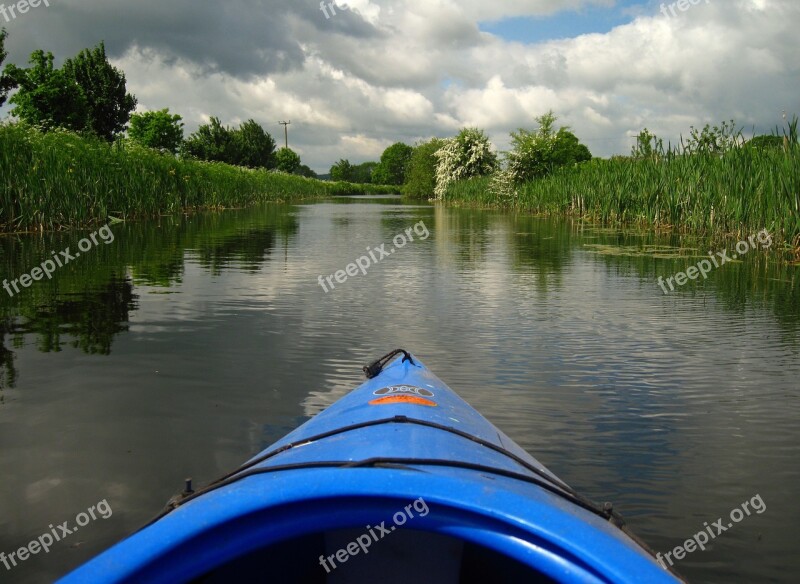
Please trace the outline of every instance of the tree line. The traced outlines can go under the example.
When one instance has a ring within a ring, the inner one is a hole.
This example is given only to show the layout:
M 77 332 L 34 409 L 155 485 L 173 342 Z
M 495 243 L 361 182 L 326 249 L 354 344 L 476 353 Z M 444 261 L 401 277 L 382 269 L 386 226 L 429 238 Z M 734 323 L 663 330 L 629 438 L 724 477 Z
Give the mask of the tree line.
M 39 49 L 32 53 L 27 68 L 8 63 L 0 74 L 0 107 L 7 101 L 14 106 L 11 113 L 21 121 L 44 131 L 63 129 L 123 145 L 127 142 L 175 155 L 251 168 L 261 168 L 316 178 L 316 173 L 301 162 L 299 155 L 289 148 L 276 149 L 274 138 L 251 118 L 236 128 L 224 126 L 218 118 L 213 117 L 185 139 L 182 117 L 165 109 L 134 114 L 137 104 L 137 98 L 127 91 L 125 74 L 108 61 L 103 41 L 91 49 L 85 49 L 65 61 L 61 68 L 55 67 L 53 54 Z M 5 48 L 7 31 L 3 28 L 0 32 L 0 67 L 7 56 Z

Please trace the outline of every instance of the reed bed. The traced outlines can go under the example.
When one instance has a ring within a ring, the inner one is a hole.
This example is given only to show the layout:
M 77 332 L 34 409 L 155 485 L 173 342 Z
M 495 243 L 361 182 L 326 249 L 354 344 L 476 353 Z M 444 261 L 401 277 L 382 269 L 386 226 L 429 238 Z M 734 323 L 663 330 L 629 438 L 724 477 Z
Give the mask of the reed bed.
M 70 226 L 81 226 L 106 221 L 109 217 L 128 219 L 176 213 L 190 209 L 243 207 L 266 201 L 291 201 L 340 195 L 382 194 L 398 191 L 396 187 L 328 182 L 292 175 L 179 158 L 122 142 L 111 145 L 105 142 L 63 131 L 43 132 L 18 124 L 0 124 L 0 231 L 49 230 Z
M 784 149 L 759 150 L 747 147 L 737 148 L 721 156 L 706 154 L 681 155 L 670 153 L 658 159 L 615 158 L 610 160 L 597 159 L 568 168 L 564 168 L 547 177 L 517 186 L 513 193 L 495 188 L 495 179 L 488 177 L 455 183 L 446 193 L 445 200 L 450 203 L 468 206 L 502 207 L 542 215 L 572 215 L 607 224 L 631 224 L 689 231 L 702 234 L 748 235 L 765 228 L 785 242 L 800 246 L 800 148 L 796 144 Z

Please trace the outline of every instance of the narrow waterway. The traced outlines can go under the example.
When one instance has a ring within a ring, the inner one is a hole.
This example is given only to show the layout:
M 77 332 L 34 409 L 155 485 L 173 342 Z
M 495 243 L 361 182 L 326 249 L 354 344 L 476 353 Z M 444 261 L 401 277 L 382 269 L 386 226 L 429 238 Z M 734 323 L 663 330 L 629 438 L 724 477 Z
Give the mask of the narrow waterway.
M 145 523 L 190 476 L 199 484 L 224 474 L 361 383 L 360 365 L 398 346 L 411 350 L 465 399 L 573 487 L 598 501 L 612 501 L 636 532 L 658 551 L 668 552 L 720 518 L 730 527 L 676 565 L 693 582 L 794 582 L 800 566 L 796 535 L 800 517 L 800 268 L 767 263 L 761 245 L 664 295 L 658 281 L 684 271 L 720 249 L 667 237 L 597 228 L 578 222 L 408 204 L 388 197 L 347 199 L 297 206 L 281 205 L 110 226 L 111 236 L 90 238 L 91 232 L 0 237 L 0 279 L 14 280 L 30 273 L 32 284 L 0 291 L 0 552 L 10 553 L 102 500 L 112 512 L 8 570 L 0 563 L 0 582 L 44 582 L 56 578 Z M 33 270 L 69 247 L 73 259 L 37 281 Z M 347 275 L 347 265 L 370 256 L 367 272 Z M 738 523 L 729 518 L 744 501 L 755 502 Z

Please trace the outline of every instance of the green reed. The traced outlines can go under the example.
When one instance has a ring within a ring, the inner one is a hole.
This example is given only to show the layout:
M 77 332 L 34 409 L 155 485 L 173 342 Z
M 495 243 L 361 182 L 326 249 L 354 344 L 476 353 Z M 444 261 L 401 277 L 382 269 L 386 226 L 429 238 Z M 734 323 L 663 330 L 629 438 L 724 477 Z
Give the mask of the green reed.
M 501 194 L 492 189 L 492 179 L 484 178 L 452 184 L 445 198 L 447 202 L 464 205 L 502 207 L 543 215 L 572 215 L 610 224 L 634 224 L 692 231 L 697 233 L 745 235 L 766 228 L 786 242 L 800 243 L 800 147 L 791 143 L 786 149 L 737 148 L 721 156 L 710 154 L 679 155 L 671 152 L 659 158 L 637 159 L 619 157 L 609 160 L 597 159 L 569 168 L 560 169 L 548 177 L 518 186 L 514 194 Z
M 291 175 L 178 158 L 122 142 L 111 145 L 105 142 L 63 131 L 45 133 L 19 124 L 0 124 L 0 231 L 43 230 L 102 222 L 111 217 L 126 219 L 175 213 L 189 209 L 242 207 L 266 201 L 291 201 L 340 195 L 378 194 L 396 192 L 396 187 L 327 182 Z

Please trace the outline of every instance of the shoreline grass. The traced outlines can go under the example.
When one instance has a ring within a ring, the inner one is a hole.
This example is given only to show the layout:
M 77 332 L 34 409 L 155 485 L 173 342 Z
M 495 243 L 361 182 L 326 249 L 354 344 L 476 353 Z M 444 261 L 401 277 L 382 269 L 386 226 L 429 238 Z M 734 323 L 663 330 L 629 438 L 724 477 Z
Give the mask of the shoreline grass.
M 699 235 L 747 235 L 766 228 L 780 241 L 795 249 L 800 248 L 800 148 L 795 145 L 786 149 L 737 148 L 721 156 L 699 154 L 689 155 L 669 154 L 662 158 L 634 159 L 630 158 L 598 159 L 558 170 L 548 177 L 519 185 L 511 191 L 494 188 L 493 177 L 484 177 L 452 184 L 442 200 L 446 204 L 479 207 L 500 208 L 546 216 L 558 215 L 577 217 L 606 225 L 630 225 L 675 231 L 691 231 Z
M 111 144 L 65 131 L 42 132 L 20 124 L 0 123 L 0 234 L 27 231 L 47 231 L 98 224 L 112 218 L 129 220 L 194 210 L 245 207 L 264 202 L 288 202 L 341 195 L 387 194 L 398 192 L 396 187 L 321 181 L 299 176 L 178 158 L 171 155 L 125 143 Z

